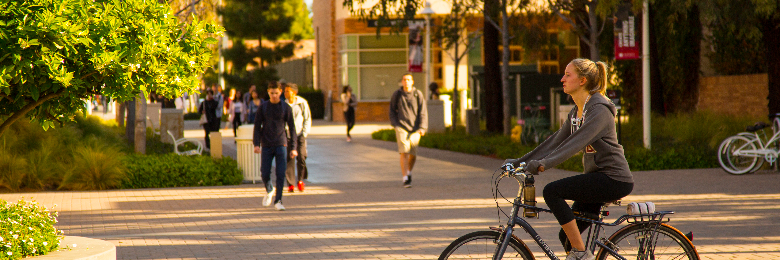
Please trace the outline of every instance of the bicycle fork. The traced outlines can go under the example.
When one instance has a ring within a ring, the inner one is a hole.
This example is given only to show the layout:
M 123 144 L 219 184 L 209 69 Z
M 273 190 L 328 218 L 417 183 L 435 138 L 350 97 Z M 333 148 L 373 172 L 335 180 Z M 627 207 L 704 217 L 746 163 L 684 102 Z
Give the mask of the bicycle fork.
M 518 202 L 516 198 L 515 200 L 511 214 L 511 216 L 506 228 L 499 227 L 497 231 L 501 232 L 500 240 L 498 241 L 496 249 L 493 256 L 493 260 L 498 260 L 502 259 L 503 255 L 506 251 L 510 240 L 513 239 L 513 232 L 515 224 L 515 219 L 517 216 L 518 209 L 519 207 L 515 204 Z
M 511 239 L 516 239 L 521 242 L 523 241 L 513 235 L 514 227 L 517 225 L 521 226 L 535 241 L 543 250 L 548 257 L 553 260 L 559 260 L 559 259 L 533 228 L 524 220 L 518 216 L 520 202 L 516 200 L 512 212 L 511 217 L 506 228 L 499 228 L 497 231 L 501 232 L 500 241 L 496 244 L 498 244 L 494 254 L 493 260 L 498 260 L 502 259 L 503 255 L 506 251 Z

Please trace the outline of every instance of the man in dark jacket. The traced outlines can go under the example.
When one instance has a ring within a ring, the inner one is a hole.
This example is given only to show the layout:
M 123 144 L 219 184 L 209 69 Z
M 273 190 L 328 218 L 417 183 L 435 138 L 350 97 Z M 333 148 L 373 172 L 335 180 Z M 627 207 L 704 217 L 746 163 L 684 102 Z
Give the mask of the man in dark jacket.
M 407 73 L 402 78 L 402 87 L 393 93 L 390 103 L 390 121 L 395 130 L 399 153 L 400 153 L 400 161 L 404 187 L 411 188 L 411 172 L 415 164 L 417 149 L 420 139 L 425 133 L 428 124 L 426 100 L 421 91 L 417 90 L 414 86 L 412 75 Z
M 274 204 L 275 209 L 281 211 L 285 209 L 282 203 L 282 195 L 285 179 L 286 163 L 287 165 L 288 148 L 290 151 L 289 156 L 293 158 L 298 155 L 296 147 L 296 130 L 294 122 L 292 108 L 286 102 L 282 102 L 280 97 L 282 92 L 280 83 L 273 82 L 268 86 L 269 101 L 263 102 L 256 113 L 253 138 L 254 150 L 255 153 L 261 153 L 261 176 L 262 180 L 266 186 L 267 193 L 263 201 L 263 206 L 269 206 L 275 193 L 276 197 Z M 276 165 L 276 188 L 270 183 L 270 179 L 271 162 L 275 159 Z M 285 134 L 285 124 L 289 132 Z

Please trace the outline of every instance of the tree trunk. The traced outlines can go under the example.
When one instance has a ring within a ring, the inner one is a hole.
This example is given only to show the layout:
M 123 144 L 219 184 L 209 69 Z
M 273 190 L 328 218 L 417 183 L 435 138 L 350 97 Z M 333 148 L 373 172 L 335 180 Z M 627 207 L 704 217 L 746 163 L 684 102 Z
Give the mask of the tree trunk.
M 511 125 L 510 104 L 511 100 L 509 94 L 509 80 L 508 76 L 509 70 L 509 35 L 508 24 L 509 20 L 505 5 L 502 5 L 501 13 L 502 17 L 502 27 L 501 31 L 502 37 L 502 46 L 503 48 L 501 72 L 502 93 L 503 123 L 503 134 L 507 136 L 511 135 Z
M 146 100 L 143 93 L 140 93 L 136 99 L 135 114 L 136 114 L 134 126 L 134 145 L 136 153 L 145 154 L 146 146 L 146 110 Z
M 666 114 L 664 95 L 664 89 L 665 87 L 661 78 L 659 63 L 659 58 L 661 58 L 658 53 L 657 36 L 655 22 L 655 11 L 652 5 L 648 6 L 650 15 L 649 24 L 650 33 L 649 31 L 650 63 L 650 74 L 651 87 L 650 91 L 651 97 L 651 111 L 664 115 Z
M 124 102 L 124 106 L 127 110 L 127 116 L 125 128 L 125 136 L 129 143 L 134 144 L 135 142 L 135 129 L 136 107 L 136 99 L 132 99 L 134 100 Z
M 588 8 L 588 18 L 589 26 L 586 28 L 589 28 L 589 35 L 590 49 L 589 47 L 590 55 L 590 59 L 595 62 L 600 60 L 600 52 L 598 47 L 599 45 L 598 33 L 599 29 L 596 11 L 596 7 L 598 3 L 598 0 L 593 0 L 587 4 Z
M 455 57 L 454 61 L 455 63 L 454 80 L 453 99 L 451 115 L 452 115 L 452 122 L 451 129 L 455 133 L 457 124 L 460 120 L 459 119 L 460 101 L 458 84 L 459 70 L 459 64 L 462 57 L 459 54 L 459 44 L 457 40 L 454 45 Z
M 500 83 L 500 74 L 498 44 L 498 29 L 493 26 L 486 18 L 484 24 L 483 44 L 484 58 L 484 85 L 485 97 L 484 101 L 481 105 L 485 111 L 486 115 L 486 131 L 493 133 L 503 133 L 503 112 L 502 89 Z M 485 15 L 494 17 L 494 10 L 496 10 L 497 0 L 485 0 Z
M 125 102 L 116 102 L 115 115 L 115 119 L 119 127 L 125 127 L 125 108 L 126 110 Z
M 767 50 L 766 56 L 768 80 L 768 110 L 770 119 L 774 118 L 775 114 L 780 112 L 780 19 L 765 18 L 760 20 L 761 22 L 762 39 Z
M 700 11 L 698 6 L 694 5 L 688 12 L 687 17 L 687 24 L 688 32 L 686 36 L 687 42 L 695 44 L 690 44 L 685 53 L 684 67 L 686 71 L 686 76 L 682 88 L 684 94 L 674 93 L 670 93 L 671 96 L 681 98 L 675 111 L 685 112 L 687 113 L 695 111 L 699 96 L 700 68 L 701 70 L 701 47 L 700 43 L 702 39 L 702 28 L 700 18 Z

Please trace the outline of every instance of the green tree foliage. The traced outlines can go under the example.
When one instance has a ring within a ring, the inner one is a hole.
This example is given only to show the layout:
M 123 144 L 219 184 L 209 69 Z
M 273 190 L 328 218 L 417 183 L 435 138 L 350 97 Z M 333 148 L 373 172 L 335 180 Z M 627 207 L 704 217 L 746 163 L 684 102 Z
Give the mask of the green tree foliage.
M 698 94 L 700 63 L 700 44 L 702 37 L 698 6 L 685 1 L 663 0 L 656 0 L 651 7 L 651 41 L 651 56 L 652 76 L 651 80 L 653 111 L 663 115 L 680 112 L 694 112 L 698 99 Z
M 7 115 L 1 117 L 0 135 L 17 120 L 26 117 L 38 123 L 45 129 L 54 126 L 54 122 L 70 121 L 77 112 L 84 109 L 84 99 L 96 94 L 102 94 L 121 101 L 129 100 L 142 91 L 147 94 L 151 91 L 170 97 L 179 95 L 184 92 L 195 92 L 200 82 L 198 77 L 204 70 L 211 55 L 208 45 L 217 41 L 209 36 L 220 32 L 221 28 L 213 24 L 196 20 L 189 24 L 180 23 L 168 6 L 155 1 L 133 0 L 74 0 L 0 0 L 0 115 Z
M 289 32 L 281 37 L 283 39 L 294 39 L 299 36 L 302 39 L 314 39 L 314 34 L 309 9 L 306 5 L 302 0 L 288 0 L 287 2 L 290 7 L 290 9 L 295 18 Z
M 232 47 L 225 51 L 225 58 L 233 64 L 231 71 L 225 73 L 225 80 L 232 86 L 243 90 L 248 89 L 250 85 L 263 86 L 268 80 L 277 80 L 276 71 L 268 66 L 281 62 L 284 58 L 291 57 L 294 53 L 298 40 L 306 38 L 313 38 L 313 31 L 308 9 L 301 0 L 226 0 L 225 6 L 219 11 L 223 16 L 223 23 L 229 36 L 234 38 Z M 266 46 L 260 45 L 251 49 L 245 48 L 243 39 L 257 39 L 260 44 L 264 40 L 275 42 L 279 40 L 292 40 L 273 46 Z M 251 71 L 246 71 L 249 64 L 258 68 Z
M 747 1 L 741 5 L 736 5 L 730 1 L 711 6 L 703 20 L 709 33 L 705 37 L 712 50 L 707 56 L 711 61 L 712 66 L 718 74 L 725 75 L 753 74 L 766 72 L 766 62 L 765 58 L 766 50 L 761 39 L 762 34 L 758 26 L 758 21 L 753 8 L 744 8 Z
M 770 118 L 776 113 L 780 113 L 780 65 L 780 0 L 754 0 L 746 1 L 724 0 L 696 2 L 701 10 L 702 19 L 709 29 L 710 35 L 706 37 L 713 53 L 709 56 L 717 72 L 724 75 L 768 72 L 768 108 Z

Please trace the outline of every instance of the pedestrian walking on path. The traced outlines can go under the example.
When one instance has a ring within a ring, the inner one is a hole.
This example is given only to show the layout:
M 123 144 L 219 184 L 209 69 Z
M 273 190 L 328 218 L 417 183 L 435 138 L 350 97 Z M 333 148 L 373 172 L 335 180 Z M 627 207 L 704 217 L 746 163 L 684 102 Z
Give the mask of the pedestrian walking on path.
M 561 80 L 564 92 L 571 96 L 576 105 L 569 113 L 561 128 L 536 148 L 519 159 L 506 161 L 516 165 L 521 162 L 527 162 L 527 171 L 532 174 L 536 174 L 559 164 L 582 151 L 584 173 L 555 181 L 544 186 L 543 195 L 545 201 L 562 227 L 558 235 L 568 255 L 566 260 L 590 260 L 595 258 L 586 248 L 581 235 L 592 223 L 576 220 L 572 210 L 591 213 L 598 215 L 603 203 L 618 200 L 630 194 L 635 183 L 622 147 L 618 142 L 614 120 L 616 113 L 615 105 L 605 96 L 607 75 L 606 65 L 602 62 L 596 62 L 586 59 L 575 59 L 566 66 L 565 73 Z M 565 200 L 574 201 L 571 209 Z
M 249 102 L 245 103 L 247 115 L 246 118 L 246 123 L 249 124 L 254 124 L 255 116 L 258 109 L 262 102 L 256 90 L 250 90 L 250 92 L 246 95 L 244 96 L 249 96 Z
M 307 101 L 303 98 L 297 95 L 298 91 L 298 86 L 293 83 L 287 83 L 284 92 L 287 104 L 291 106 L 296 131 L 297 141 L 296 145 L 298 157 L 289 156 L 287 161 L 286 174 L 289 192 L 293 192 L 295 183 L 300 191 L 303 191 L 305 186 L 303 180 L 308 179 L 308 169 L 306 165 L 307 151 L 307 137 L 311 128 L 311 112 Z M 296 180 L 296 167 L 297 169 L 297 183 Z
M 357 106 L 357 101 L 356 96 L 352 92 L 352 88 L 348 85 L 343 87 L 343 91 L 340 97 L 342 104 L 344 113 L 344 117 L 347 125 L 347 142 L 351 142 L 351 137 L 350 132 L 355 124 L 355 110 Z
M 243 102 L 242 95 L 240 91 L 236 91 L 231 99 L 232 100 L 229 105 L 228 113 L 229 119 L 230 124 L 226 124 L 225 129 L 231 124 L 233 128 L 234 136 L 237 137 L 237 129 L 242 123 L 247 115 L 245 102 Z
M 213 97 L 213 91 L 208 89 L 206 99 L 199 107 L 198 112 L 201 114 L 205 114 L 207 121 L 203 124 L 201 124 L 205 132 L 205 139 L 206 147 L 210 150 L 210 139 L 209 134 L 213 131 L 219 131 L 219 119 L 217 116 L 218 107 L 218 103 Z
M 403 176 L 403 185 L 407 188 L 411 188 L 411 173 L 416 161 L 417 148 L 421 137 L 424 135 L 428 125 L 426 101 L 422 92 L 415 88 L 413 79 L 411 74 L 407 73 L 402 76 L 402 87 L 395 91 L 392 96 L 390 103 L 390 121 L 395 130 L 400 158 L 401 171 Z
M 267 193 L 263 201 L 263 206 L 269 206 L 273 200 L 275 209 L 281 211 L 285 209 L 282 203 L 282 191 L 285 180 L 285 174 L 288 154 L 287 149 L 291 150 L 289 157 L 297 157 L 296 143 L 297 135 L 292 113 L 292 108 L 286 103 L 281 101 L 280 95 L 282 95 L 281 84 L 275 82 L 271 82 L 268 87 L 269 101 L 262 103 L 257 112 L 254 126 L 253 141 L 255 153 L 261 153 L 261 178 L 266 187 Z M 270 173 L 272 160 L 275 160 L 276 166 L 276 186 L 270 183 L 271 179 Z M 285 130 L 289 133 L 286 135 Z

